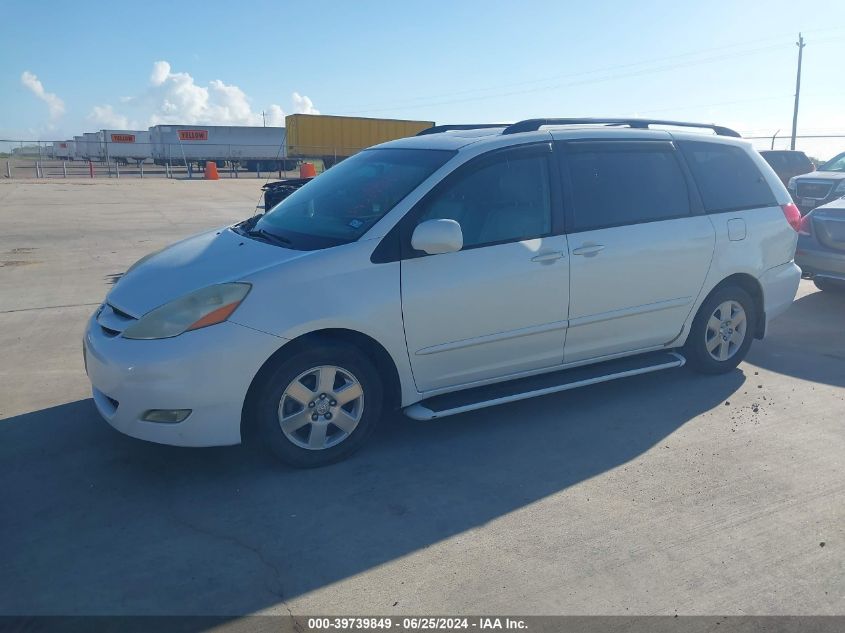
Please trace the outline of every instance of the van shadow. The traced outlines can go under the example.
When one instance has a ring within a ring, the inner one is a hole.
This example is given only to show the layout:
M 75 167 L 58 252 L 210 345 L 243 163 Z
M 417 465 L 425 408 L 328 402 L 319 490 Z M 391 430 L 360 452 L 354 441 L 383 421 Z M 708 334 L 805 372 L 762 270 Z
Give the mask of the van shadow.
M 837 386 L 845 386 L 845 293 L 827 292 L 812 292 L 797 299 L 784 314 L 771 322 L 764 344 L 753 344 L 746 362 L 759 368 L 810 381 Z
M 278 465 L 262 451 L 246 447 L 183 449 L 149 444 L 119 435 L 100 420 L 90 399 L 10 418 L 0 424 L 0 461 L 7 471 L 0 502 L 7 514 L 0 527 L 0 556 L 6 571 L 0 578 L 0 612 L 16 614 L 178 614 L 239 615 L 285 605 L 285 601 L 404 556 L 502 516 L 637 458 L 697 415 L 720 404 L 744 384 L 743 372 L 704 378 L 682 370 L 639 376 L 427 423 L 414 422 L 396 414 L 384 424 L 365 449 L 343 463 L 317 470 L 295 471 Z M 384 612 L 392 606 L 392 595 L 383 595 Z

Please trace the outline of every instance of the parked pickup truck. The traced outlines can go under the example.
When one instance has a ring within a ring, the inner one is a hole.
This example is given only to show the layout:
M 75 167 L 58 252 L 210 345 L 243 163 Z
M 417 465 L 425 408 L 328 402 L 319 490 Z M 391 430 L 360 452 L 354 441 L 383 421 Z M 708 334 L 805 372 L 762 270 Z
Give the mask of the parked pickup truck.
M 829 161 L 823 164 L 814 172 L 791 178 L 787 187 L 803 216 L 814 208 L 832 201 L 845 195 L 845 152 L 839 154 Z

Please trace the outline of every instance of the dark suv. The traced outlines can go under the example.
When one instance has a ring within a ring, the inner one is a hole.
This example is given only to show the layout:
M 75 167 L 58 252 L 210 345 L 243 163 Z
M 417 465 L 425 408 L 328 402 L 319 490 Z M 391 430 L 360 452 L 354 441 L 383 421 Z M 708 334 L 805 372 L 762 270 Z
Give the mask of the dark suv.
M 811 172 L 816 168 L 804 152 L 793 150 L 764 150 L 759 152 L 766 161 L 773 169 L 785 186 L 787 185 L 791 178 Z
M 820 166 L 815 172 L 795 177 L 789 180 L 787 187 L 794 201 L 804 215 L 814 208 L 832 201 L 845 195 L 845 151 Z

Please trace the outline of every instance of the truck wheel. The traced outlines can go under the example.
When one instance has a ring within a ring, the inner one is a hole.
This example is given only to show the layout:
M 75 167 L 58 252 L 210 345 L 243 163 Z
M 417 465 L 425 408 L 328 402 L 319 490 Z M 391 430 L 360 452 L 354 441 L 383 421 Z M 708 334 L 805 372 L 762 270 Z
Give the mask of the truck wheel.
M 845 282 L 838 282 L 832 279 L 816 278 L 813 281 L 816 287 L 821 291 L 834 292 L 838 292 L 842 293 L 845 292 Z
M 367 356 L 354 347 L 328 342 L 281 359 L 265 373 L 255 392 L 254 412 L 264 442 L 281 461 L 294 467 L 305 468 L 319 467 L 340 461 L 359 449 L 375 428 L 381 415 L 383 400 L 383 388 L 377 372 Z
M 747 354 L 753 339 L 757 313 L 755 303 L 749 294 L 739 286 L 731 285 L 719 289 L 707 298 L 700 308 L 692 324 L 684 350 L 688 363 L 693 369 L 702 373 L 713 374 L 725 373 L 737 367 Z

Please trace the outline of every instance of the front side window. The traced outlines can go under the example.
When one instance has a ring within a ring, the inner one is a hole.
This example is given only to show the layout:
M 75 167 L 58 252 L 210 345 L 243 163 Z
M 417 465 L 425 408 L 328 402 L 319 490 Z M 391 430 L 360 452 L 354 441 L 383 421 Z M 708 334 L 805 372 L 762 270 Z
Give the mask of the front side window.
M 818 168 L 819 171 L 824 171 L 845 172 L 845 153 L 843 153 L 838 155 L 829 161 L 825 163 Z
M 475 247 L 498 243 L 526 240 L 547 235 L 551 232 L 551 202 L 549 178 L 549 154 L 526 155 L 518 152 L 510 156 L 506 152 L 501 156 L 483 160 L 481 165 L 470 168 L 425 201 L 422 213 L 417 223 L 433 219 L 453 219 L 461 225 L 465 248 Z
M 255 225 L 255 230 L 267 232 L 283 240 L 293 248 L 309 250 L 337 245 L 356 240 L 413 190 L 454 155 L 454 151 L 405 149 L 373 149 L 360 152 L 328 170 L 286 198 L 263 216 Z
M 738 147 L 717 143 L 693 141 L 680 141 L 679 145 L 683 151 L 700 192 L 706 212 L 718 212 L 776 205 L 772 191 L 759 170 L 747 153 Z
M 624 144 L 616 144 L 612 147 L 603 148 L 600 143 L 569 148 L 567 158 L 572 191 L 573 211 L 573 230 L 580 231 L 681 217 L 690 214 L 689 197 L 683 173 L 671 147 L 626 149 Z

